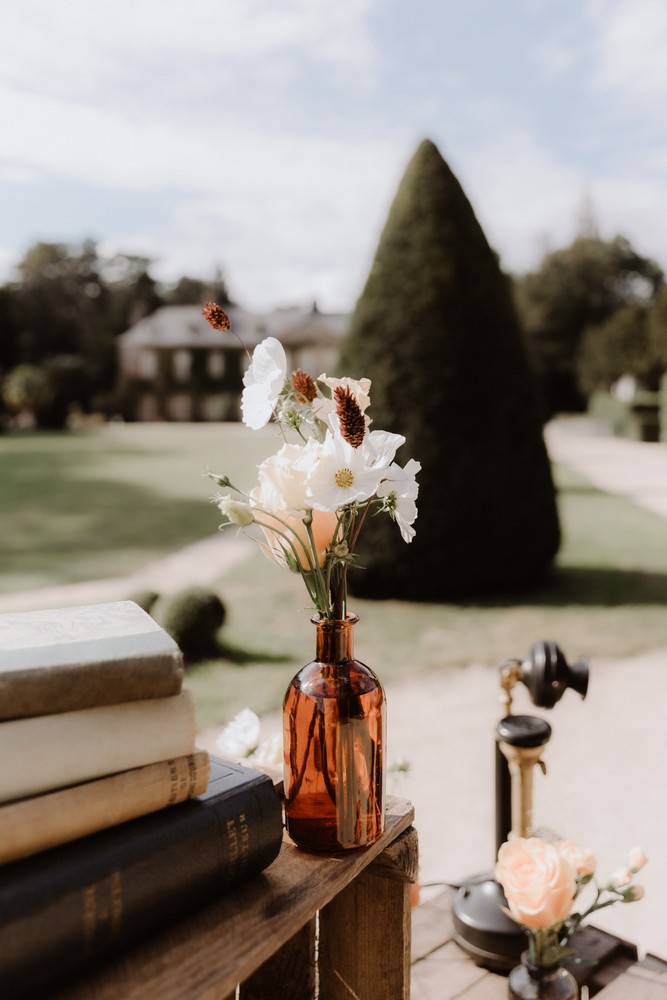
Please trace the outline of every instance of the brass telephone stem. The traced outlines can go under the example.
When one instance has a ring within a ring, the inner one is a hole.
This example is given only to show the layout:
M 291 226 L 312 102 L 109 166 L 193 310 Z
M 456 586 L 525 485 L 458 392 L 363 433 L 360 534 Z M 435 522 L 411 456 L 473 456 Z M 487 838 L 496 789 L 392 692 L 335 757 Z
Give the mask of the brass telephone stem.
M 546 774 L 546 767 L 541 758 L 543 746 L 533 747 L 516 746 L 502 741 L 498 744 L 508 763 L 511 780 L 511 809 L 512 827 L 510 835 L 512 839 L 519 837 L 523 838 L 532 836 L 533 784 L 533 770 L 537 763 Z

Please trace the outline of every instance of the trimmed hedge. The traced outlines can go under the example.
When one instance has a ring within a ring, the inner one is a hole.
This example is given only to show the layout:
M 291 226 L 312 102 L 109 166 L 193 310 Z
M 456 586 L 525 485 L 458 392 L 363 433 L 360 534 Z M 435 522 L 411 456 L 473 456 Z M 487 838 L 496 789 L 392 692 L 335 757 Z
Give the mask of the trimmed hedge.
M 560 545 L 560 529 L 551 469 L 543 439 L 537 392 L 512 298 L 511 289 L 461 187 L 434 144 L 427 139 L 420 144 L 408 166 L 391 207 L 366 284 L 357 303 L 340 356 L 340 373 L 372 380 L 370 413 L 374 427 L 403 434 L 407 442 L 396 458 L 402 465 L 411 456 L 422 463 L 415 539 L 407 546 L 388 517 L 368 518 L 358 548 L 360 570 L 349 573 L 350 592 L 371 598 L 399 598 L 432 601 L 465 599 L 502 594 L 539 583 L 546 577 Z

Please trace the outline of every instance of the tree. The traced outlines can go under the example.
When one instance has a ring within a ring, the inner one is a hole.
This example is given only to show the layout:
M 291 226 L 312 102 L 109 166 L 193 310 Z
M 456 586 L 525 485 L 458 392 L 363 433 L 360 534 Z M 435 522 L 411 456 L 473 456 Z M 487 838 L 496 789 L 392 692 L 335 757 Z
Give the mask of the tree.
M 528 348 L 540 385 L 545 407 L 544 416 L 548 418 L 559 412 L 582 411 L 586 406 L 586 396 L 577 380 L 576 359 L 581 339 L 587 327 L 601 325 L 619 309 L 627 305 L 651 303 L 662 283 L 663 273 L 655 262 L 638 254 L 622 235 L 607 243 L 594 235 L 579 235 L 570 246 L 545 255 L 537 271 L 516 280 L 517 306 L 527 338 Z
M 164 291 L 164 300 L 166 305 L 200 305 L 207 301 L 213 301 L 223 306 L 233 304 L 230 298 L 228 289 L 222 273 L 218 270 L 212 281 L 186 276 L 182 276 L 175 284 Z
M 649 313 L 649 336 L 651 353 L 661 374 L 667 371 L 667 285 L 663 285 Z
M 650 309 L 644 305 L 635 304 L 620 308 L 600 325 L 587 327 L 582 336 L 576 363 L 578 381 L 587 397 L 597 390 L 607 391 L 622 375 L 632 375 L 643 389 L 657 390 L 659 378 L 659 369 L 651 342 L 649 321 Z
M 42 369 L 32 364 L 24 363 L 13 368 L 4 378 L 2 382 L 2 399 L 7 411 L 24 422 L 32 424 L 35 420 L 35 411 L 46 384 L 46 377 Z
M 101 261 L 101 274 L 108 290 L 110 303 L 108 317 L 110 331 L 113 337 L 126 331 L 130 325 L 153 312 L 164 304 L 164 299 L 160 292 L 156 281 L 150 274 L 151 259 L 143 256 L 118 253 L 112 257 Z
M 18 331 L 16 302 L 13 290 L 5 286 L 0 288 L 0 329 L 1 333 L 0 340 L 0 372 L 7 372 L 16 365 L 18 360 L 17 353 Z
M 17 267 L 15 280 L 0 290 L 0 318 L 3 322 L 3 342 L 0 351 L 0 367 L 8 372 L 21 365 L 43 366 L 48 372 L 48 390 L 37 413 L 44 426 L 60 426 L 62 412 L 74 401 L 84 410 L 104 408 L 115 386 L 117 363 L 115 337 L 135 321 L 163 304 L 155 281 L 148 272 L 150 262 L 147 258 L 121 254 L 101 259 L 94 241 L 88 240 L 79 245 L 39 242 L 31 247 Z
M 543 581 L 559 547 L 560 531 L 550 466 L 542 436 L 535 388 L 507 277 L 503 274 L 460 185 L 432 142 L 424 139 L 411 159 L 391 206 L 363 292 L 358 301 L 340 355 L 341 370 L 350 376 L 371 378 L 371 415 L 375 426 L 404 435 L 407 442 L 397 456 L 400 463 L 410 455 L 422 463 L 415 538 L 407 547 L 389 519 L 369 518 L 360 537 L 358 564 L 365 569 L 350 574 L 350 590 L 360 595 L 436 601 L 505 593 Z
M 78 379 L 81 407 L 87 409 L 96 393 L 103 392 L 112 380 L 115 366 L 115 352 L 109 322 L 111 303 L 109 291 L 101 274 L 101 264 L 93 241 L 85 241 L 81 246 L 71 247 L 64 244 L 38 243 L 29 249 L 17 269 L 17 280 L 10 286 L 14 295 L 16 319 L 16 362 L 42 366 L 55 357 L 79 358 L 83 369 L 83 379 Z M 70 363 L 55 366 L 54 377 L 60 385 L 62 372 L 73 367 Z

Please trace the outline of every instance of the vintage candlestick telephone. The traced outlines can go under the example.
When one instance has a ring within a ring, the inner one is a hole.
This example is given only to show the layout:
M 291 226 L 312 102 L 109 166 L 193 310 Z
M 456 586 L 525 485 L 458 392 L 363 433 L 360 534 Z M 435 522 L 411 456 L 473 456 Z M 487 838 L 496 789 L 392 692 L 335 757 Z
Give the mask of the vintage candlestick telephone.
M 539 641 L 534 643 L 526 660 L 509 660 L 500 665 L 500 683 L 505 714 L 498 722 L 495 736 L 496 854 L 503 843 L 510 837 L 532 836 L 532 776 L 536 764 L 546 773 L 541 755 L 551 736 L 551 727 L 547 721 L 537 716 L 512 714 L 512 690 L 519 681 L 526 686 L 532 701 L 538 707 L 551 708 L 559 701 L 566 689 L 571 688 L 585 698 L 588 688 L 589 664 L 584 658 L 570 666 L 554 641 Z M 524 932 L 503 912 L 506 902 L 502 889 L 490 872 L 468 878 L 457 888 L 452 907 L 455 940 L 478 965 L 506 973 L 517 964 L 526 945 Z

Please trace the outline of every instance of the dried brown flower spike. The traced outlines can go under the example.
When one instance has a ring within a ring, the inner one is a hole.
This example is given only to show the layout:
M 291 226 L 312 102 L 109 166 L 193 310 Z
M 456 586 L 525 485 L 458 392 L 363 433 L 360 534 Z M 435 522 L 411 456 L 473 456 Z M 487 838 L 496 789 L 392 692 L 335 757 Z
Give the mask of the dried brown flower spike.
M 229 317 L 217 303 L 211 302 L 206 302 L 202 309 L 202 314 L 211 327 L 221 332 L 227 332 L 231 330 L 231 322 Z
M 317 393 L 315 383 L 312 377 L 302 370 L 298 369 L 292 373 L 291 380 L 293 389 L 297 397 L 300 402 L 312 402 L 316 397 Z
M 366 430 L 365 418 L 352 391 L 348 387 L 338 386 L 334 392 L 334 398 L 336 405 L 336 411 L 339 419 L 341 435 L 353 448 L 357 448 L 362 444 Z

